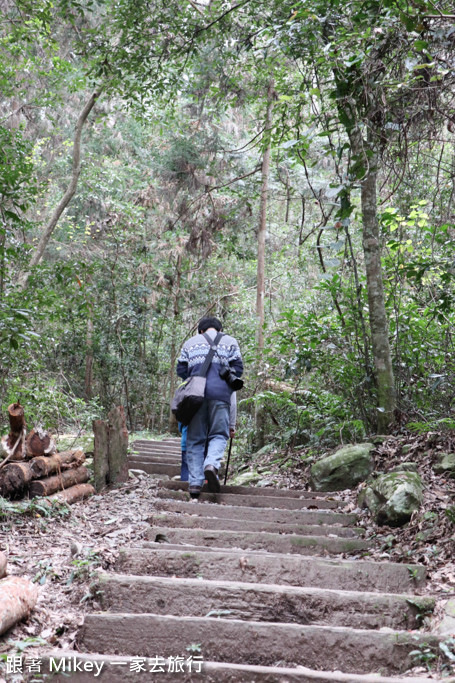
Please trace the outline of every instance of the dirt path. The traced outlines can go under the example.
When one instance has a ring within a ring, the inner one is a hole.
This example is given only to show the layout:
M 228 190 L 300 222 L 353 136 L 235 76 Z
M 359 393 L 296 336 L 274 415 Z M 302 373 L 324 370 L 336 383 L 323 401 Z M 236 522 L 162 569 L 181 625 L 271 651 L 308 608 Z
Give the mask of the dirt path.
M 371 544 L 356 523 L 356 515 L 344 512 L 336 495 L 266 488 L 222 487 L 221 495 L 205 494 L 199 502 L 190 501 L 184 483 L 156 479 L 153 500 L 141 480 L 128 487 L 94 499 L 79 508 L 80 548 L 72 537 L 70 551 L 83 569 L 91 560 L 83 546 L 86 539 L 96 540 L 92 552 L 103 558 L 103 563 L 92 562 L 90 598 L 81 604 L 85 614 L 71 633 L 55 642 L 56 650 L 40 647 L 43 675 L 53 667 L 52 681 L 150 681 L 158 678 L 180 681 L 355 681 L 436 680 L 424 676 L 422 664 L 438 651 L 438 638 L 422 629 L 423 617 L 433 609 L 434 599 L 422 594 L 426 576 L 422 566 L 370 561 L 362 558 Z M 136 443 L 140 453 L 130 459 L 130 467 L 156 475 L 175 476 L 180 458 L 178 441 Z M 117 501 L 115 518 L 101 519 L 108 496 Z M 87 591 L 87 583 L 68 582 L 68 593 Z M 58 585 L 46 594 L 46 601 L 58 595 Z M 30 673 L 16 680 L 41 680 Z M 96 523 L 92 514 L 98 504 Z M 396 678 L 407 671 L 407 679 Z

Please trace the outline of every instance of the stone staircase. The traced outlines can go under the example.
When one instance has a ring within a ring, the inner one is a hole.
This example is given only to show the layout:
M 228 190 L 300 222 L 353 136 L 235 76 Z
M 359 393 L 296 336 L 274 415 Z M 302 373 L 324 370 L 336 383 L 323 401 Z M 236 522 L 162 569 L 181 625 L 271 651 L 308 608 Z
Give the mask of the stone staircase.
M 370 561 L 358 558 L 370 545 L 356 525 L 356 515 L 341 512 L 336 494 L 320 494 L 278 489 L 222 486 L 220 495 L 204 493 L 198 502 L 190 500 L 185 483 L 166 480 L 160 484 L 147 538 L 138 546 L 122 548 L 115 572 L 98 571 L 95 587 L 104 612 L 87 614 L 79 636 L 79 661 L 105 663 L 97 679 L 111 682 L 165 680 L 185 681 L 258 682 L 314 681 L 391 683 L 400 680 L 426 682 L 436 678 L 396 678 L 420 661 L 428 648 L 438 651 L 438 637 L 420 630 L 423 615 L 433 611 L 434 599 L 414 594 L 415 589 L 424 587 L 425 574 L 423 566 Z M 130 467 L 154 474 L 173 476 L 179 473 L 180 449 L 177 439 L 160 442 L 136 441 L 136 454 L 130 457 Z M 93 672 L 71 674 L 70 681 L 93 681 Z M 354 559 L 337 559 L 339 553 L 352 554 Z M 68 677 L 57 674 L 52 681 L 68 681 Z

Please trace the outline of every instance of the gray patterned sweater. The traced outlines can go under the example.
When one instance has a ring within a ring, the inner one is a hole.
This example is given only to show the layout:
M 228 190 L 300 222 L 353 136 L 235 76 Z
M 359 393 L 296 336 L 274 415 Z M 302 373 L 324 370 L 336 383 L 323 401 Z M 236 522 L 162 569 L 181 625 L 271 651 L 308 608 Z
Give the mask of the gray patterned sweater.
M 219 400 L 230 403 L 232 391 L 224 379 L 220 378 L 219 371 L 222 365 L 227 365 L 240 377 L 243 372 L 243 363 L 238 343 L 235 338 L 224 333 L 218 346 L 207 375 L 206 398 Z M 180 378 L 185 379 L 199 372 L 209 351 L 209 346 L 203 334 L 197 334 L 184 343 L 177 364 L 177 373 Z M 215 331 L 206 332 L 213 340 L 216 335 Z

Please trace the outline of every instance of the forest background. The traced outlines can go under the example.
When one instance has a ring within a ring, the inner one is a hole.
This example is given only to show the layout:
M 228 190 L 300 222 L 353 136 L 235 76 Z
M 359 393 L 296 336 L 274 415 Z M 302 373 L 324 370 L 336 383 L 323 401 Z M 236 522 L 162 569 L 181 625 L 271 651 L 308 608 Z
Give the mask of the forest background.
M 241 444 L 249 451 L 271 442 L 287 447 L 303 444 L 316 449 L 361 439 L 373 431 L 454 429 L 455 127 L 455 16 L 445 0 L 313 0 L 306 2 L 244 0 L 165 3 L 160 0 L 0 0 L 0 393 L 2 428 L 6 431 L 6 406 L 20 399 L 29 422 L 59 431 L 86 429 L 114 405 L 125 405 L 129 430 L 175 431 L 168 406 L 176 384 L 175 360 L 201 315 L 214 314 L 239 341 L 247 368 L 239 415 Z

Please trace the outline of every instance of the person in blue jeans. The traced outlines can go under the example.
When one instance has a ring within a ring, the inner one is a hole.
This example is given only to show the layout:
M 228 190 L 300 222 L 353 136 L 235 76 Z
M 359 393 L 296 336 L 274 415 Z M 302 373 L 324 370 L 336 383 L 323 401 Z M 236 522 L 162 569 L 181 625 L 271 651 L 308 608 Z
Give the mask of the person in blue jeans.
M 187 446 L 187 433 L 188 427 L 182 425 L 179 421 L 178 428 L 181 434 L 181 470 L 180 481 L 188 481 L 189 475 L 186 452 Z M 229 434 L 230 438 L 234 438 L 236 428 L 237 406 L 236 394 L 234 391 L 231 396 L 230 406 L 229 427 Z
M 224 378 L 226 368 L 237 378 L 243 374 L 243 363 L 238 343 L 234 337 L 224 333 L 219 342 L 206 378 L 206 388 L 204 401 L 188 426 L 187 437 L 187 459 L 189 474 L 189 490 L 191 497 L 198 498 L 206 479 L 209 491 L 219 492 L 220 487 L 218 472 L 226 444 L 231 434 L 230 423 L 232 387 L 231 382 Z M 205 317 L 198 322 L 198 334 L 189 339 L 183 346 L 177 364 L 177 375 L 183 379 L 198 374 L 210 349 L 209 343 L 205 336 L 204 331 L 213 341 L 222 328 L 222 324 L 217 318 Z
M 186 454 L 187 442 L 187 426 L 183 426 L 179 421 L 178 426 L 181 436 L 181 472 L 180 481 L 188 481 L 188 474 L 189 476 L 188 467 Z

